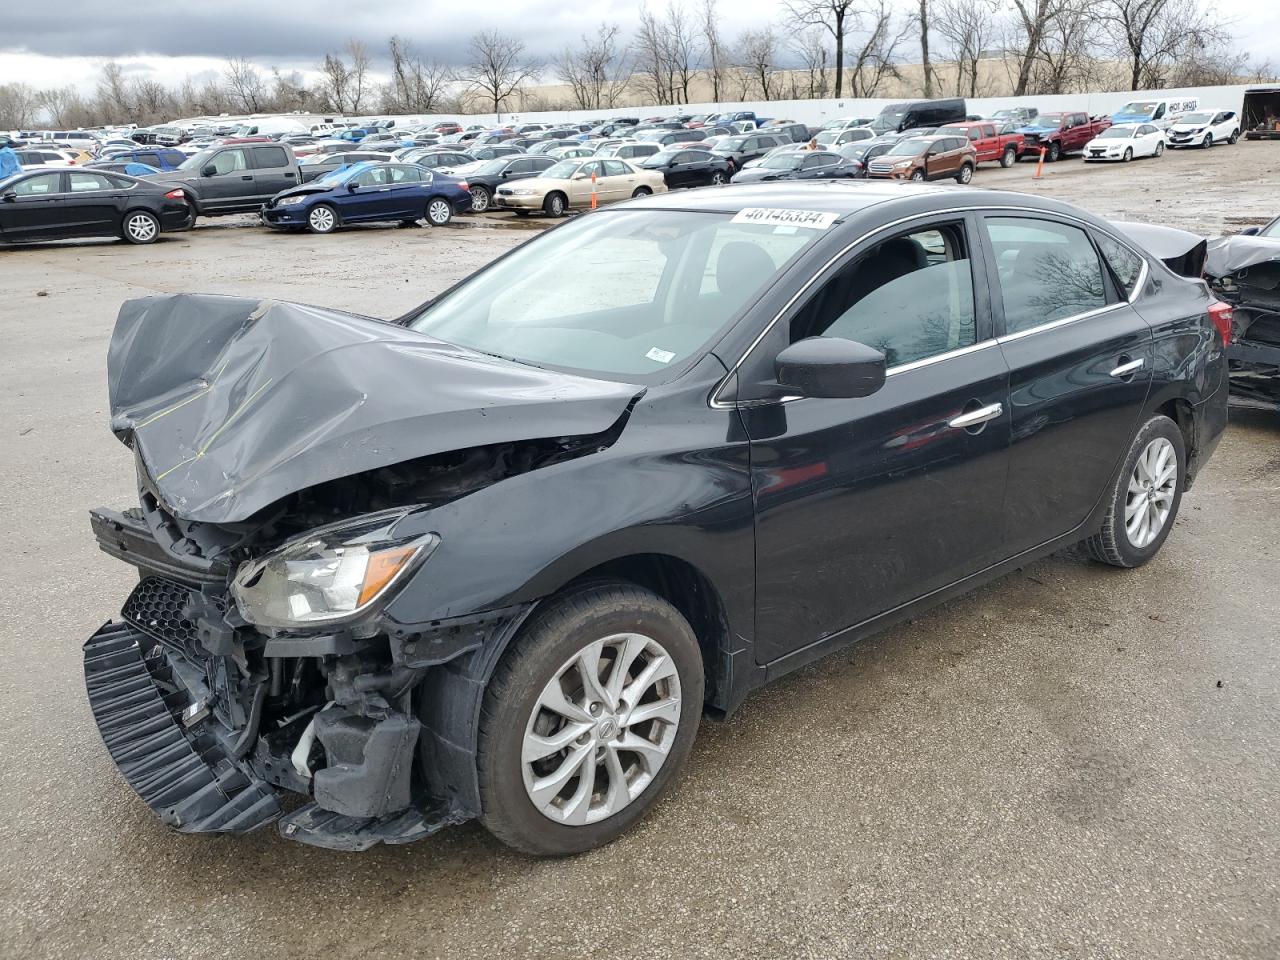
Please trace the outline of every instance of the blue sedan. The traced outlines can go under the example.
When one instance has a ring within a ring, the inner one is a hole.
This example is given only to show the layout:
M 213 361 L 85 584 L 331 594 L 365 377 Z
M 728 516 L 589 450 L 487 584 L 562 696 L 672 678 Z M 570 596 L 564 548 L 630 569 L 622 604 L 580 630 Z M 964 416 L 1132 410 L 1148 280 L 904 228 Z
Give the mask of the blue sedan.
M 330 233 L 345 223 L 395 221 L 408 226 L 424 218 L 431 226 L 442 226 L 450 222 L 454 214 L 470 212 L 472 200 L 467 182 L 416 165 L 365 161 L 344 167 L 314 181 L 282 191 L 270 200 L 262 210 L 261 218 L 266 225 L 284 229 L 308 229 L 314 233 Z

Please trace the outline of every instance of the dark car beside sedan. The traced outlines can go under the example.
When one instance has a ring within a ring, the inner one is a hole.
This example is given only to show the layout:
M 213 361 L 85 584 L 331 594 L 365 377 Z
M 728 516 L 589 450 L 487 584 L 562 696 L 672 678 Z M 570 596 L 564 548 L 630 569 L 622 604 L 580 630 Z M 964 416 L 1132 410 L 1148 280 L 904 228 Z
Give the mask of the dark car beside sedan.
M 789 151 L 772 153 L 748 167 L 733 173 L 733 183 L 746 183 L 788 180 L 839 178 L 854 178 L 860 176 L 859 169 L 837 152 L 824 150 L 811 151 L 802 148 Z
M 542 155 L 534 156 L 520 156 L 495 158 L 465 172 L 471 198 L 471 212 L 482 213 L 489 209 L 498 186 L 505 183 L 535 177 L 556 164 L 557 158 Z
M 635 161 L 636 166 L 661 172 L 668 188 L 673 189 L 725 184 L 729 182 L 733 169 L 728 160 L 705 150 L 674 148 Z
M 24 171 L 0 182 L 0 242 L 35 241 L 112 236 L 137 245 L 153 243 L 161 233 L 185 230 L 191 226 L 193 212 L 181 188 L 153 183 L 115 172 L 78 169 Z
M 454 214 L 470 212 L 471 198 L 465 181 L 411 164 L 364 162 L 341 169 L 310 183 L 281 192 L 267 202 L 261 214 L 262 223 L 271 227 L 326 234 L 346 224 L 368 222 L 398 222 L 408 226 L 424 218 L 431 226 L 442 226 L 450 222 Z
M 1175 532 L 1181 501 L 1225 429 L 1230 312 L 1201 281 L 1180 278 L 1102 219 L 1046 197 L 901 184 L 780 183 L 655 195 L 592 212 L 542 233 L 392 322 L 247 296 L 156 296 L 123 305 L 109 350 L 110 427 L 130 449 L 140 502 L 90 515 L 101 550 L 139 569 L 122 613 L 83 645 L 88 703 L 121 774 L 168 825 L 189 833 L 243 833 L 277 821 L 282 838 L 345 851 L 408 842 L 476 817 L 501 841 L 532 855 L 566 855 L 604 845 L 635 826 L 681 772 L 706 709 L 728 718 L 752 691 L 851 643 L 1081 541 L 1093 559 L 1121 569 L 1148 563 Z M 1096 589 L 1162 602 L 1194 549 L 1183 531 L 1178 561 L 1126 580 L 1098 578 Z

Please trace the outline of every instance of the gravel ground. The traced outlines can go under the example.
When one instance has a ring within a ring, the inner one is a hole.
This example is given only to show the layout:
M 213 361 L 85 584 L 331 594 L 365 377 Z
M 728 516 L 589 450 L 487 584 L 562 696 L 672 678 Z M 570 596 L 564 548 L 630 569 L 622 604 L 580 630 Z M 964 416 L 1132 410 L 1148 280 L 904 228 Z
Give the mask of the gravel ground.
M 1137 572 L 1094 567 L 1073 551 L 1054 556 L 760 691 L 727 723 L 706 723 L 683 779 L 641 827 L 609 848 L 568 861 L 534 862 L 510 854 L 472 824 L 413 845 L 345 856 L 282 841 L 272 830 L 237 839 L 170 834 L 121 780 L 99 740 L 82 690 L 79 645 L 128 594 L 131 570 L 95 551 L 85 510 L 135 499 L 129 456 L 108 432 L 103 357 L 120 300 L 149 293 L 193 290 L 284 297 L 392 317 L 538 230 L 464 224 L 441 230 L 354 229 L 326 237 L 272 235 L 237 220 L 216 221 L 147 248 L 71 242 L 0 251 L 0 492 L 13 524 L 9 560 L 0 567 L 1 822 L 0 956 L 17 958 L 416 957 L 868 957 L 1273 958 L 1280 955 L 1280 665 L 1275 578 L 1280 562 L 1280 417 L 1240 413 L 1184 506 L 1177 529 L 1158 558 Z M 1035 182 L 1031 164 L 979 173 L 978 184 L 1060 195 L 1100 213 L 1215 232 L 1276 214 L 1280 144 L 1243 144 L 1106 169 L 1061 162 Z

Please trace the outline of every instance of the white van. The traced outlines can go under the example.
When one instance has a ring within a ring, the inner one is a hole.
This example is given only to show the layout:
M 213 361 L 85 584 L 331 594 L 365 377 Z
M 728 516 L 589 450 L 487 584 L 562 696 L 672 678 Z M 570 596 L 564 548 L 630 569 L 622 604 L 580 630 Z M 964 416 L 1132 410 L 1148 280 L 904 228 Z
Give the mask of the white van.
M 238 137 L 255 136 L 274 136 L 278 134 L 310 134 L 309 126 L 294 118 L 280 117 L 265 117 L 246 120 L 236 126 L 234 135 Z
M 1176 98 L 1151 98 L 1131 101 L 1112 114 L 1110 119 L 1114 125 L 1127 124 L 1151 124 L 1164 130 L 1181 114 L 1196 110 L 1200 105 L 1197 97 L 1178 97 Z

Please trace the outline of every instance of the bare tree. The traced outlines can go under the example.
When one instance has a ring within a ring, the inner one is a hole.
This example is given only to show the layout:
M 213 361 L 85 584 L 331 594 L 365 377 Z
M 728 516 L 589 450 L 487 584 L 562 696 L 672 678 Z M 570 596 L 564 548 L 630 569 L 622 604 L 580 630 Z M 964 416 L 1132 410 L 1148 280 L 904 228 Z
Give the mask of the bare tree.
M 1161 86 L 1167 81 L 1167 75 L 1186 54 L 1195 55 L 1196 51 L 1225 46 L 1229 41 L 1226 31 L 1201 5 L 1201 0 L 1097 0 L 1091 6 L 1092 15 L 1102 26 L 1111 47 L 1128 65 L 1130 89 Z
M 723 42 L 719 30 L 720 14 L 717 8 L 717 0 L 702 0 L 700 11 L 700 22 L 706 56 L 706 71 L 712 86 L 712 100 L 718 103 L 721 99 L 721 94 L 730 65 L 730 54 Z
M 1033 86 L 1036 92 L 1055 94 L 1086 91 L 1092 89 L 1105 88 L 1104 63 L 1096 56 L 1101 44 L 1101 25 L 1092 14 L 1093 0 L 1069 0 L 1068 7 L 1047 26 L 1042 42 L 1037 64 L 1033 71 Z
M 536 62 L 526 58 L 524 42 L 516 37 L 505 36 L 494 30 L 474 34 L 469 43 L 470 59 L 467 69 L 468 73 L 462 79 L 491 105 L 495 114 L 500 114 L 503 103 L 526 81 L 536 76 L 538 69 Z
M 41 98 L 35 89 L 24 83 L 17 82 L 0 84 L 0 129 L 13 129 L 26 128 L 34 125 Z
M 367 83 L 370 60 L 367 48 L 362 41 L 351 39 L 344 50 L 327 52 L 319 68 L 320 78 L 317 90 L 318 98 L 327 109 L 344 114 L 359 114 L 368 91 Z
M 992 8 L 988 0 L 934 0 L 934 28 L 943 41 L 956 70 L 954 96 L 978 97 L 979 65 L 983 52 L 991 42 L 995 28 Z
M 311 95 L 305 84 L 302 74 L 296 70 L 285 73 L 273 67 L 271 72 L 272 88 L 271 99 L 277 108 L 287 112 L 305 109 L 310 103 Z
M 834 40 L 835 48 L 834 66 L 835 75 L 833 96 L 839 99 L 844 93 L 844 55 L 846 34 L 856 23 L 858 16 L 854 0 L 785 0 L 784 4 L 793 23 L 800 27 L 818 27 L 828 32 Z
M 263 76 L 256 66 L 244 57 L 229 58 L 223 73 L 231 101 L 237 108 L 246 113 L 261 113 L 266 95 L 266 84 Z
M 122 67 L 117 61 L 107 61 L 103 66 L 96 87 L 97 108 L 106 123 L 118 123 L 130 121 L 134 111 L 128 95 L 128 84 Z
M 877 5 L 866 9 L 858 18 L 867 24 L 867 28 L 851 46 L 852 59 L 847 68 L 850 96 L 862 98 L 875 97 L 884 81 L 889 78 L 901 79 L 895 63 L 899 50 L 908 37 L 910 30 L 910 23 L 895 24 L 892 11 L 887 0 L 877 0 Z
M 352 38 L 347 45 L 347 53 L 350 59 L 348 75 L 349 81 L 348 85 L 351 113 L 360 113 L 367 91 L 367 74 L 370 63 L 370 57 L 366 46 L 362 41 Z
M 150 124 L 171 118 L 175 113 L 170 92 L 160 81 L 136 76 L 130 83 L 130 99 L 134 106 L 133 121 Z
M 830 55 L 825 33 L 819 29 L 810 28 L 794 33 L 789 47 L 799 62 L 799 68 L 791 72 L 791 98 L 796 99 L 820 99 L 828 96 L 829 82 Z
M 384 90 L 383 107 L 389 112 L 418 113 L 430 113 L 438 109 L 452 80 L 452 73 L 444 65 L 431 60 L 425 60 L 414 51 L 411 42 L 394 34 L 388 41 L 388 51 L 391 64 L 391 81 Z
M 762 100 L 767 101 L 775 99 L 778 93 L 777 84 L 776 64 L 778 57 L 778 42 L 772 28 L 766 27 L 761 30 L 744 32 L 739 41 L 737 58 L 740 65 Z
M 633 42 L 636 84 L 646 98 L 657 104 L 673 103 L 676 99 L 676 80 L 672 63 L 667 25 L 665 20 L 643 6 L 640 11 L 639 23 Z
M 619 44 L 620 29 L 617 25 L 601 24 L 593 38 L 583 34 L 579 48 L 567 48 L 555 59 L 554 68 L 557 77 L 570 87 L 574 107 L 581 109 L 597 109 L 614 107 L 624 91 L 630 70 L 625 50 Z
M 919 32 L 921 51 L 921 61 L 923 73 L 923 96 L 927 99 L 932 99 L 934 95 L 933 72 L 931 65 L 929 36 L 930 32 L 930 0 L 918 0 L 918 11 L 916 15 L 916 21 Z

